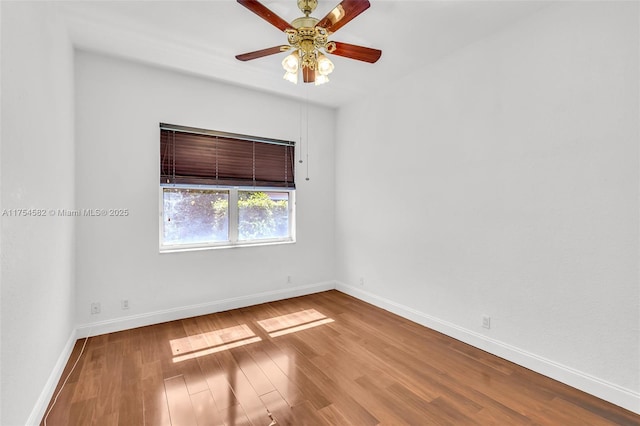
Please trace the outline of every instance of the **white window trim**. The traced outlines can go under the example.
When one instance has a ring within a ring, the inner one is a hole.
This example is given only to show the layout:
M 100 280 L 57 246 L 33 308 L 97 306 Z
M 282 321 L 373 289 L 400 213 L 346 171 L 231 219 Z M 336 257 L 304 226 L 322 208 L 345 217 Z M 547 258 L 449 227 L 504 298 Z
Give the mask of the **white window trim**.
M 295 189 L 278 187 L 225 186 L 169 184 L 165 185 L 161 184 L 159 187 L 159 253 L 166 253 L 218 249 L 223 249 L 288 244 L 292 244 L 296 242 L 295 205 Z M 289 220 L 289 238 L 266 239 L 243 241 L 238 240 L 238 208 L 229 208 L 229 241 L 185 244 L 175 244 L 167 245 L 163 244 L 164 226 L 164 198 L 163 188 L 184 188 L 224 190 L 229 192 L 229 206 L 237 206 L 239 191 L 289 192 L 288 210 Z

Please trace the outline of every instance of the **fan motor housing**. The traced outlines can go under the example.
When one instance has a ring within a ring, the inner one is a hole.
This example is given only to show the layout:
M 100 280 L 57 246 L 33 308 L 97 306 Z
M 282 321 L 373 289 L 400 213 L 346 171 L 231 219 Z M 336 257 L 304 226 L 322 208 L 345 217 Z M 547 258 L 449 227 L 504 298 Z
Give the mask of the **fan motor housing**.
M 315 26 L 319 21 L 318 19 L 313 17 L 305 16 L 306 17 L 301 17 L 297 18 L 291 22 L 291 24 L 295 29 L 308 28 L 314 28 Z

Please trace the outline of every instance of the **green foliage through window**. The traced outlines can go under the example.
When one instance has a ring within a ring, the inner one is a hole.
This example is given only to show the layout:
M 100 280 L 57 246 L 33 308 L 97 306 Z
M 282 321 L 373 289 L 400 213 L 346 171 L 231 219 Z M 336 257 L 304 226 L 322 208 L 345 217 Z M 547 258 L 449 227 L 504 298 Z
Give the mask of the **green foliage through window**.
M 277 193 L 240 191 L 238 194 L 238 203 L 239 219 L 238 234 L 240 240 L 246 240 L 272 238 L 282 238 L 288 236 L 289 231 L 288 226 L 288 198 L 281 198 L 283 193 Z

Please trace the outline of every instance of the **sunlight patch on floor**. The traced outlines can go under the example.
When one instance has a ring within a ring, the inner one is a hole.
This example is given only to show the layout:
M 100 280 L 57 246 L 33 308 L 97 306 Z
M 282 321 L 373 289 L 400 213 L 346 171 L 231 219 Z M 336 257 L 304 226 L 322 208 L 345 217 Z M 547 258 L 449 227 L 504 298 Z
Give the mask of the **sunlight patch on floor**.
M 241 325 L 235 326 L 200 334 L 170 340 L 174 363 L 207 355 L 263 340 L 255 334 L 245 323 Z
M 312 308 L 302 311 L 258 321 L 259 325 L 268 332 L 270 337 L 276 337 L 287 334 L 296 332 L 332 322 L 335 321 Z

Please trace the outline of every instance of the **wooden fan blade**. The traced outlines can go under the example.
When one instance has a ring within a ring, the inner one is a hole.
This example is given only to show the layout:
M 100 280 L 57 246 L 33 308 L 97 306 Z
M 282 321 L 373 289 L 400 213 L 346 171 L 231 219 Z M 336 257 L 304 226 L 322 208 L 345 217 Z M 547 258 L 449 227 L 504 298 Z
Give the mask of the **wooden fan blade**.
M 367 0 L 344 0 L 339 4 L 315 25 L 326 29 L 330 32 L 335 32 L 347 23 L 356 17 L 370 7 L 370 2 Z
M 262 57 L 267 56 L 289 50 L 290 46 L 283 45 L 281 46 L 277 46 L 264 49 L 252 52 L 245 53 L 236 56 L 236 59 L 243 61 L 246 61 Z
M 315 82 L 315 70 L 308 67 L 303 66 L 302 69 L 303 79 L 304 83 L 310 83 Z
M 237 0 L 239 3 L 256 14 L 282 31 L 284 31 L 287 29 L 294 29 L 291 25 L 283 19 L 277 15 L 257 0 Z
M 370 63 L 375 63 L 381 56 L 382 52 L 381 50 L 345 43 L 339 42 L 335 42 L 336 49 L 330 53 L 332 54 L 345 57 Z

